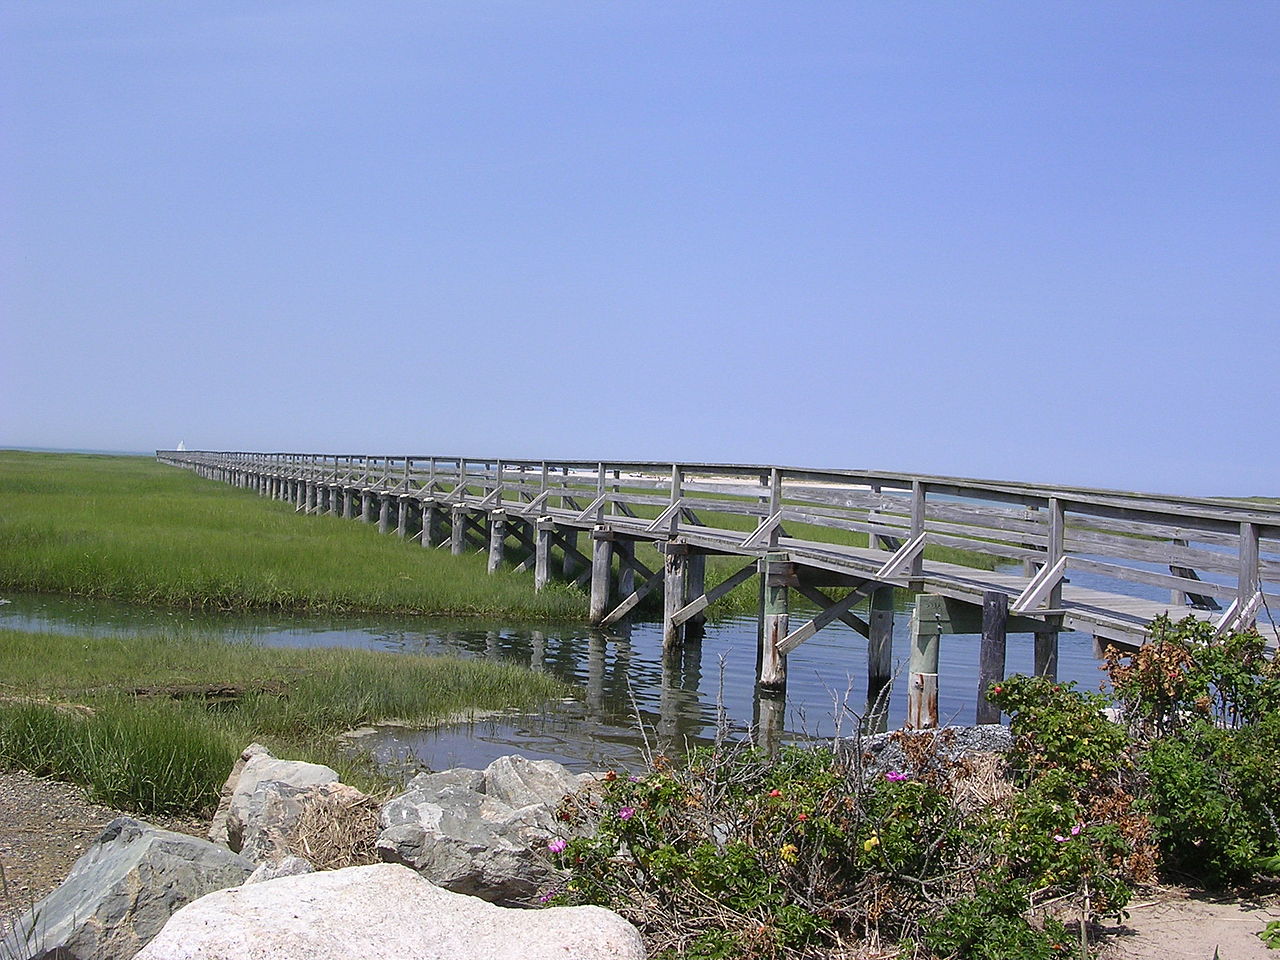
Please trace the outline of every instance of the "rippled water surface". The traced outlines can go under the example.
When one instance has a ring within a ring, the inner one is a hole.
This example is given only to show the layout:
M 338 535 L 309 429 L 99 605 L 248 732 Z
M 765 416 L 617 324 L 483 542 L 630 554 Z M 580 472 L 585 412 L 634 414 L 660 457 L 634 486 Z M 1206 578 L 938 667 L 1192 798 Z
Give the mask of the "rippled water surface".
M 271 614 L 190 613 L 71 598 L 18 595 L 0 607 L 0 627 L 102 634 L 185 630 L 277 646 L 348 646 L 399 652 L 446 653 L 518 663 L 555 675 L 577 686 L 577 699 L 548 705 L 539 713 L 487 717 L 430 730 L 380 729 L 363 741 L 387 762 L 422 763 L 436 770 L 455 765 L 481 766 L 496 757 L 516 751 L 532 758 L 554 758 L 578 770 L 638 766 L 645 740 L 666 750 L 713 738 L 719 721 L 736 735 L 746 735 L 760 717 L 761 703 L 755 696 L 756 621 L 752 618 L 733 618 L 707 624 L 705 636 L 665 663 L 661 654 L 661 624 L 637 623 L 628 630 L 604 634 L 573 625 L 541 625 L 377 616 L 319 618 Z M 823 630 L 789 656 L 786 703 L 764 702 L 765 715 L 778 710 L 786 737 L 824 737 L 853 728 L 851 711 L 863 711 L 866 687 L 866 640 L 839 622 Z M 940 647 L 940 711 L 945 722 L 973 722 L 977 684 L 978 636 L 945 636 Z M 1098 690 L 1102 680 L 1088 635 L 1065 633 L 1060 638 L 1059 677 Z M 1033 666 L 1030 635 L 1009 635 L 1007 672 L 1029 672 Z M 909 603 L 903 603 L 895 617 L 894 666 L 905 676 Z M 905 682 L 895 682 L 890 704 L 890 723 L 900 725 L 905 715 Z M 811 611 L 801 605 L 793 608 L 793 626 Z

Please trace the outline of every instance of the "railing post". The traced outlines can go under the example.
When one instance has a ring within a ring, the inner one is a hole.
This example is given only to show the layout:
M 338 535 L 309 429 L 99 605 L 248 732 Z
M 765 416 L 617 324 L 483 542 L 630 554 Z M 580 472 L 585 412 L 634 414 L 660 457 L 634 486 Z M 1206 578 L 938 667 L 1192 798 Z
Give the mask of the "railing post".
M 1259 534 L 1257 524 L 1245 520 L 1240 526 L 1239 543 L 1239 563 L 1237 601 L 1237 608 L 1241 613 L 1241 619 L 1234 625 L 1237 630 L 1253 628 L 1256 624 L 1256 609 L 1253 601 L 1260 589 Z
M 913 540 L 925 532 L 926 518 L 926 488 L 924 483 L 918 479 L 912 481 L 911 520 L 911 536 Z M 919 551 L 910 561 L 909 577 L 918 578 L 923 575 L 923 551 Z
M 781 512 L 782 506 L 782 474 L 779 468 L 773 467 L 770 472 L 769 517 Z M 777 548 L 780 538 L 780 524 L 770 529 L 768 544 L 771 549 Z
M 1065 514 L 1063 502 L 1055 497 L 1048 500 L 1048 527 L 1046 569 L 1052 569 L 1065 554 Z M 1047 599 L 1049 609 L 1058 610 L 1062 605 L 1062 582 L 1060 579 L 1052 589 Z

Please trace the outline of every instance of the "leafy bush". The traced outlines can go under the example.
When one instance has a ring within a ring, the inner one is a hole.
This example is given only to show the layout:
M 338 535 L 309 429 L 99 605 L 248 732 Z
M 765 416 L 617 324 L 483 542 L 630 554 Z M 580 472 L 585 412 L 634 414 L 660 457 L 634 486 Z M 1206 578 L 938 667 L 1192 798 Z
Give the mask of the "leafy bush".
M 1112 681 L 1137 744 L 1135 758 L 1140 777 L 1141 808 L 1149 813 L 1167 870 L 1192 877 L 1212 886 L 1243 881 L 1261 870 L 1275 870 L 1280 846 L 1280 665 L 1256 631 L 1236 632 L 1214 638 L 1212 625 L 1188 618 L 1176 624 L 1164 617 L 1154 625 L 1151 641 L 1133 654 L 1112 650 L 1108 659 Z
M 1060 774 L 1051 771 L 1023 790 L 1016 790 L 993 757 L 941 763 L 936 751 L 945 737 L 901 732 L 894 735 L 908 758 L 905 770 L 870 771 L 860 750 L 844 752 L 787 747 L 775 760 L 753 749 L 723 744 L 695 752 L 677 764 L 661 758 L 646 777 L 609 776 L 597 795 L 561 808 L 567 836 L 551 840 L 548 850 L 565 875 L 547 901 L 607 905 L 637 923 L 660 958 L 771 958 L 817 956 L 839 943 L 864 938 L 915 942 L 941 956 L 986 956 L 970 947 L 982 942 L 1005 958 L 1064 956 L 1063 925 L 1042 917 L 1033 923 L 1026 914 L 1034 902 L 1074 896 L 1090 908 L 1118 908 L 1128 899 L 1129 840 L 1113 824 L 1093 823 Z

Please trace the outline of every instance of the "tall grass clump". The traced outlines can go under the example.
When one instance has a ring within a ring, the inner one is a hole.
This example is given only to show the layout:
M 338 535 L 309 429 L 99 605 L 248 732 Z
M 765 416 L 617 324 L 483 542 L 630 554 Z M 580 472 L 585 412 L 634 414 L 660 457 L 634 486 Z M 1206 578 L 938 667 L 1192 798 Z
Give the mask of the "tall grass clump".
M 247 743 L 258 740 L 280 755 L 333 765 L 347 781 L 374 787 L 379 781 L 366 762 L 341 746 L 336 736 L 354 727 L 388 721 L 424 727 L 465 712 L 534 707 L 572 692 L 571 688 L 547 676 L 507 664 L 366 650 L 273 648 L 186 636 L 94 637 L 0 631 L 0 764 L 82 784 L 96 801 L 145 813 L 209 813 L 234 759 Z
M 0 451 L 0 495 L 6 507 L 0 518 L 0 590 L 51 592 L 210 609 L 267 609 L 335 612 L 374 611 L 465 616 L 496 615 L 535 619 L 580 619 L 586 610 L 583 594 L 559 583 L 535 594 L 530 575 L 503 570 L 488 576 L 485 559 L 477 554 L 456 557 L 377 533 L 372 526 L 338 518 L 297 516 L 292 506 L 142 458 Z

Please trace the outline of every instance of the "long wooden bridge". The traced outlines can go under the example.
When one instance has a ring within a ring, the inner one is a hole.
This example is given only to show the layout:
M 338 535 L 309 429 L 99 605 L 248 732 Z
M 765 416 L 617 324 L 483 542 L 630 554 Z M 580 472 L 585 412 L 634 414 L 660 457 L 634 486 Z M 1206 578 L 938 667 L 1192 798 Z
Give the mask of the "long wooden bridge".
M 1251 626 L 1280 608 L 1280 504 L 866 471 L 707 463 L 552 461 L 436 456 L 387 456 L 158 450 L 158 460 L 292 503 L 299 512 L 355 518 L 433 548 L 487 551 L 490 572 L 509 562 L 533 571 L 536 590 L 557 574 L 590 589 L 590 622 L 605 626 L 621 621 L 655 590 L 662 593 L 664 648 L 671 651 L 704 621 L 707 606 L 757 575 L 760 589 L 759 684 L 766 691 L 785 687 L 787 654 L 837 619 L 868 639 L 867 726 L 883 730 L 892 671 L 893 589 L 908 589 L 917 595 L 911 619 L 907 726 L 936 726 L 939 645 L 942 634 L 981 634 L 978 722 L 998 720 L 999 712 L 981 693 L 1003 675 L 1007 632 L 1034 634 L 1035 672 L 1056 676 L 1059 631 L 1083 631 L 1102 644 L 1141 646 L 1157 616 L 1193 616 L 1211 622 L 1218 633 Z M 741 566 L 712 586 L 706 582 L 706 556 L 740 557 Z M 817 614 L 796 626 L 788 610 L 793 591 L 817 605 Z M 635 551 L 642 542 L 654 545 L 661 560 L 652 570 Z

